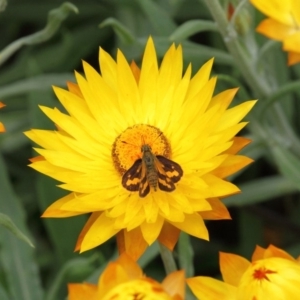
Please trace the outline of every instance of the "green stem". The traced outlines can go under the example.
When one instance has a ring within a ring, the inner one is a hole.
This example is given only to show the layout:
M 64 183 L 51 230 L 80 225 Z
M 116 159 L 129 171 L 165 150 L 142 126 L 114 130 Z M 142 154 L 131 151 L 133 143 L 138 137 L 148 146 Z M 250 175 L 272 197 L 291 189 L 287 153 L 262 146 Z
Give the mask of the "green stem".
M 262 98 L 268 98 L 274 91 L 265 79 L 265 76 L 261 76 L 255 68 L 255 65 L 251 59 L 246 55 L 246 51 L 242 48 L 238 40 L 238 35 L 233 26 L 233 24 L 229 23 L 224 12 L 219 0 L 204 0 L 212 16 L 216 22 L 219 28 L 219 30 L 229 51 L 232 55 L 240 71 L 252 90 L 256 91 L 257 95 Z M 291 149 L 298 157 L 300 152 L 300 142 L 290 125 L 280 105 L 276 104 L 269 109 L 273 112 L 274 124 L 283 137 L 287 138 L 291 141 L 290 146 Z M 261 131 L 266 131 L 257 119 L 256 127 Z M 274 137 L 266 135 L 271 139 Z M 265 132 L 262 134 L 265 135 Z
M 260 118 L 264 117 L 264 115 L 269 107 L 271 105 L 280 98 L 283 99 L 282 97 L 290 93 L 294 92 L 299 91 L 300 83 L 299 79 L 298 81 L 294 81 L 286 84 L 282 86 L 274 93 L 261 104 L 259 112 L 259 116 Z
M 161 257 L 167 274 L 169 274 L 177 270 L 177 268 L 172 252 L 166 247 L 160 243 L 159 242 Z
M 252 88 L 255 90 L 260 91 L 261 94 L 266 95 L 270 94 L 271 90 L 267 83 L 262 78 L 258 78 L 257 72 L 253 68 L 251 62 L 245 54 L 245 51 L 242 51 L 241 46 L 238 41 L 238 35 L 232 24 L 228 22 L 225 14 L 218 0 L 204 0 L 214 19 L 218 25 L 220 32 L 227 47 L 229 51 L 232 55 L 236 62 L 236 63 L 244 77 Z

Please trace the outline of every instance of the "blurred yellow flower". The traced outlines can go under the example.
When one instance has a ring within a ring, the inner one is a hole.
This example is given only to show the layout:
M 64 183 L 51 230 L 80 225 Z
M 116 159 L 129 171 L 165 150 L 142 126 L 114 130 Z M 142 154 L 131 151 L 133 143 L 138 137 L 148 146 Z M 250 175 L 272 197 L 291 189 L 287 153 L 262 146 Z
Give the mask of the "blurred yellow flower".
M 2 122 L 0 122 L 0 132 L 5 132 L 5 128 Z M 0 109 L 4 107 L 5 105 L 5 103 L 4 105 L 1 101 L 0 104 Z
M 235 154 L 249 143 L 248 139 L 234 136 L 248 123 L 239 121 L 251 110 L 256 101 L 249 101 L 232 108 L 228 108 L 237 90 L 232 88 L 214 96 L 216 77 L 209 79 L 213 61 L 208 61 L 191 79 L 191 65 L 182 76 L 183 62 L 181 46 L 172 45 L 165 55 L 159 68 L 153 40 L 149 37 L 143 58 L 141 70 L 133 63 L 129 65 L 121 51 L 118 51 L 116 63 L 104 50 L 100 49 L 100 59 L 101 76 L 89 64 L 83 62 L 85 78 L 76 72 L 77 84 L 69 84 L 69 91 L 54 87 L 56 95 L 69 114 L 61 112 L 56 108 L 41 107 L 42 111 L 56 124 L 58 131 L 42 130 L 31 130 L 25 134 L 44 149 L 35 149 L 41 156 L 32 160 L 31 167 L 64 183 L 59 186 L 72 193 L 52 204 L 44 213 L 42 217 L 67 217 L 87 213 L 92 213 L 77 241 L 76 250 L 85 251 L 103 243 L 116 234 L 120 254 L 126 252 L 136 259 L 157 239 L 172 251 L 178 239 L 181 230 L 199 238 L 208 239 L 208 233 L 203 219 L 230 219 L 229 213 L 219 198 L 235 194 L 241 191 L 233 184 L 224 179 L 249 164 L 253 160 Z
M 288 52 L 288 65 L 292 65 L 300 62 L 300 0 L 249 0 L 256 8 L 269 17 L 261 22 L 258 26 L 256 30 L 269 38 L 283 42 L 283 50 Z
M 253 254 L 251 263 L 243 257 L 237 255 L 226 253 L 220 253 L 220 268 L 224 282 L 208 277 L 196 277 L 187 279 L 187 283 L 198 299 L 205 300 L 263 300 L 267 299 L 278 300 L 294 300 L 299 299 L 300 293 L 300 255 L 297 260 L 286 252 L 272 245 L 265 249 L 257 246 Z
M 177 271 L 170 274 L 160 283 L 144 275 L 142 270 L 128 255 L 124 253 L 114 262 L 110 262 L 100 277 L 97 285 L 87 283 L 79 284 L 68 284 L 68 300 L 112 300 L 138 299 L 149 300 L 183 300 L 185 296 L 185 280 L 183 271 Z

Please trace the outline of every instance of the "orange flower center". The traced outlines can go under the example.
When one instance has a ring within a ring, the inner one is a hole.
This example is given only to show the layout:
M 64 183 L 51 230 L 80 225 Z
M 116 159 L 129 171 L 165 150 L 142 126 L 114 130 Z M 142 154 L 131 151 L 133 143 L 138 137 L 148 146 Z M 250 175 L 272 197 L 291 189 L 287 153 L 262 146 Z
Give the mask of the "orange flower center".
M 153 154 L 156 155 L 161 155 L 169 159 L 171 155 L 171 150 L 170 145 L 167 139 L 163 134 L 162 131 L 155 127 L 150 125 L 139 124 L 128 128 L 119 135 L 116 139 L 113 145 L 112 152 L 112 157 L 115 168 L 119 172 L 121 176 L 131 167 L 136 160 L 142 158 L 142 154 L 141 147 L 144 145 L 149 145 Z
M 115 287 L 106 294 L 102 300 L 171 300 L 172 298 L 166 293 L 161 285 L 155 281 L 147 278 L 142 279 L 134 280 L 120 284 Z
M 267 275 L 269 274 L 273 274 L 277 273 L 277 272 L 270 270 L 267 269 L 263 267 L 262 268 L 254 270 L 253 277 L 253 278 L 262 281 L 260 280 L 264 280 L 264 279 L 269 281 L 269 279 Z

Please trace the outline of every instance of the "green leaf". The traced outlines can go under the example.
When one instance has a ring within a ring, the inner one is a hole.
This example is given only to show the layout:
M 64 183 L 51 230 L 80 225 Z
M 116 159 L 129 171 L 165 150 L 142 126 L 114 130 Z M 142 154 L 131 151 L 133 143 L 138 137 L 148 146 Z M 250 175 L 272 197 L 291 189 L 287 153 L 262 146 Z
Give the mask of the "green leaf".
M 7 3 L 7 1 L 5 0 L 0 0 L 0 12 L 2 12 L 6 9 Z
M 279 168 L 280 172 L 294 185 L 294 187 L 300 190 L 300 160 L 293 154 L 288 150 L 284 148 L 277 145 L 274 146 L 270 148 L 274 156 L 275 160 L 276 163 Z
M 21 231 L 13 222 L 7 215 L 0 213 L 0 225 L 4 226 L 5 227 L 12 232 L 15 236 L 21 240 L 22 240 L 27 243 L 32 247 L 34 247 L 34 246 L 28 237 L 21 232 Z
M 0 286 L 0 299 L 3 300 L 10 300 L 8 295 L 6 291 L 5 290 L 1 284 Z
M 142 10 L 149 20 L 151 24 L 156 32 L 157 35 L 164 36 L 168 36 L 176 29 L 176 25 L 167 12 L 163 10 L 160 6 L 153 1 L 151 0 L 136 0 L 135 2 L 140 6 Z
M 180 42 L 184 40 L 197 33 L 205 31 L 218 31 L 218 27 L 217 26 L 214 22 L 210 21 L 202 20 L 189 20 L 184 23 L 178 27 L 176 29 L 170 36 L 169 39 L 172 41 L 176 42 Z
M 135 39 L 133 35 L 127 27 L 120 22 L 114 18 L 107 18 L 98 26 L 101 28 L 103 28 L 107 26 L 111 26 L 122 42 L 126 44 L 130 44 L 134 42 Z
M 193 260 L 194 254 L 193 249 L 191 245 L 190 237 L 187 233 L 181 232 L 178 243 L 178 248 L 177 246 L 178 252 L 178 257 L 180 269 L 186 270 L 185 271 L 186 278 L 187 277 L 192 277 L 194 274 L 194 267 Z
M 61 299 L 60 295 L 60 291 L 66 287 L 69 280 L 74 281 L 83 281 L 94 269 L 93 264 L 98 260 L 98 256 L 99 255 L 95 254 L 88 258 L 81 257 L 72 259 L 65 263 L 62 267 L 59 272 L 55 277 L 54 281 L 48 290 L 46 295 L 45 300 L 52 300 Z
M 9 57 L 22 47 L 26 45 L 29 45 L 41 43 L 51 38 L 56 32 L 59 28 L 61 24 L 68 16 L 72 12 L 78 13 L 76 6 L 68 2 L 64 2 L 59 8 L 51 10 L 48 15 L 48 21 L 46 27 L 42 30 L 30 35 L 21 38 L 15 41 L 9 45 L 0 52 L 0 65 L 4 63 Z
M 253 204 L 274 199 L 287 194 L 296 192 L 298 190 L 292 182 L 286 178 L 277 174 L 276 176 L 271 176 L 264 178 L 257 179 L 241 185 L 239 187 L 241 190 L 241 194 L 235 195 L 222 200 L 226 206 L 241 206 Z
M 8 84 L 0 88 L 0 99 L 3 99 L 7 97 L 10 97 L 30 92 L 30 91 L 39 90 L 51 89 L 51 85 L 58 86 L 66 86 L 66 81 L 74 81 L 74 75 L 71 73 L 66 73 L 64 74 L 49 74 L 41 75 L 29 78 L 15 82 L 11 84 Z
M 43 299 L 43 293 L 40 282 L 38 268 L 34 258 L 34 250 L 23 242 L 16 238 L 9 232 L 5 230 L 1 230 L 0 239 L 1 250 L 0 255 L 3 271 L 8 288 L 9 298 L 11 300 L 38 300 Z M 26 236 L 30 236 L 25 221 L 25 212 L 18 197 L 14 193 L 10 184 L 2 156 L 0 156 L 0 188 L 1 192 L 0 201 L 0 211 L 10 217 L 18 228 L 22 228 L 22 230 Z

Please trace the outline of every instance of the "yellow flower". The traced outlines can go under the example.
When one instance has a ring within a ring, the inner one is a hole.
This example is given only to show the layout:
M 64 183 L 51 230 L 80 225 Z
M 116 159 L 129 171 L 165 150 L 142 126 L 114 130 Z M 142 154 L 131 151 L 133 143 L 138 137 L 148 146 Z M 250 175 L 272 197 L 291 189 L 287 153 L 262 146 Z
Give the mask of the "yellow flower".
M 51 205 L 44 213 L 42 217 L 66 217 L 93 212 L 77 240 L 76 250 L 85 251 L 103 243 L 116 234 L 120 254 L 126 252 L 136 259 L 157 239 L 168 248 L 172 250 L 178 239 L 181 230 L 199 238 L 208 239 L 208 233 L 203 219 L 230 219 L 229 212 L 218 198 L 239 193 L 239 188 L 224 179 L 253 161 L 249 158 L 235 154 L 249 142 L 248 138 L 234 137 L 248 122 L 240 122 L 256 102 L 249 101 L 232 108 L 227 109 L 238 89 L 231 89 L 213 96 L 216 78 L 209 79 L 213 60 L 208 61 L 191 79 L 191 65 L 183 75 L 182 48 L 172 45 L 165 55 L 159 68 L 153 41 L 149 37 L 143 58 L 141 71 L 133 62 L 130 67 L 121 51 L 118 51 L 116 63 L 104 50 L 100 49 L 100 61 L 101 75 L 85 62 L 83 62 L 85 78 L 76 72 L 77 84 L 69 84 L 69 91 L 54 87 L 56 95 L 69 114 L 61 112 L 56 108 L 41 107 L 42 111 L 56 124 L 58 131 L 42 130 L 32 130 L 26 133 L 28 137 L 45 149 L 35 149 L 41 156 L 34 159 L 31 167 L 62 182 L 60 187 L 72 192 Z
M 249 0 L 256 8 L 269 17 L 261 22 L 258 26 L 256 30 L 269 38 L 283 42 L 283 50 L 288 52 L 288 65 L 292 65 L 300 62 L 300 1 L 298 0 Z
M 198 299 L 205 300 L 263 300 L 267 299 L 278 300 L 295 300 L 299 298 L 300 292 L 300 255 L 297 260 L 284 251 L 271 245 L 266 249 L 257 246 L 253 254 L 251 263 L 243 257 L 237 255 L 226 253 L 220 253 L 220 268 L 224 282 L 208 277 L 196 277 L 187 279 L 187 283 Z
M 117 300 L 133 299 L 154 300 L 184 300 L 185 292 L 184 271 L 177 271 L 170 274 L 165 278 L 161 284 L 154 280 L 143 275 L 143 271 L 128 255 L 124 253 L 114 262 L 110 262 L 100 277 L 97 285 L 87 283 L 81 284 L 68 284 L 68 299 L 71 300 L 108 300 L 112 299 Z
M 0 132 L 5 132 L 5 128 L 2 122 L 0 122 Z M 5 103 L 4 105 L 1 101 L 0 104 L 0 109 L 4 107 L 5 105 Z

